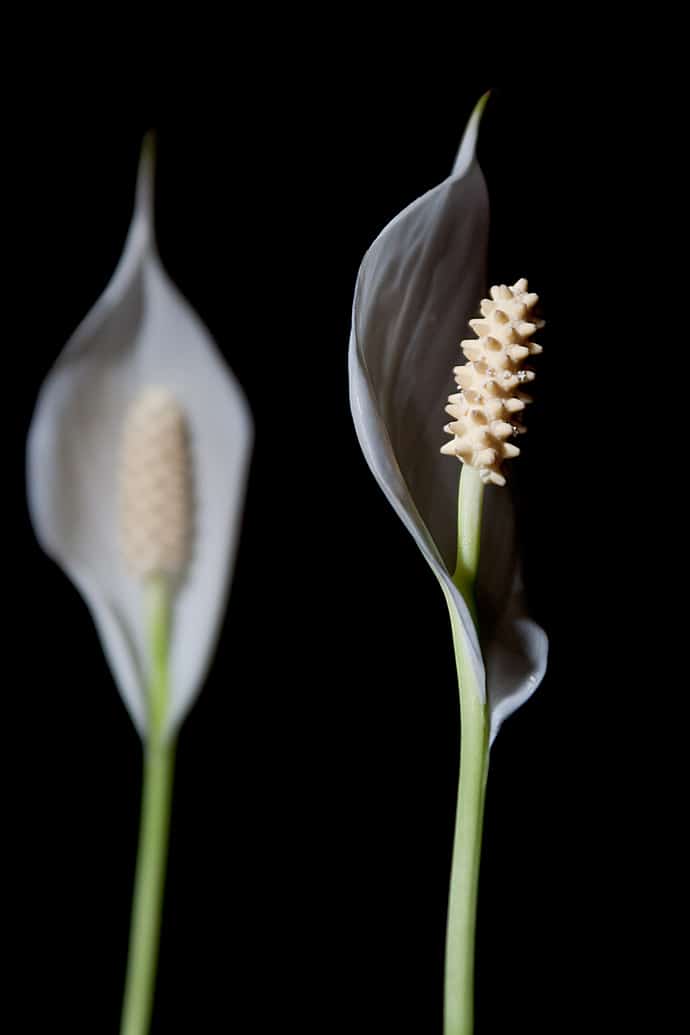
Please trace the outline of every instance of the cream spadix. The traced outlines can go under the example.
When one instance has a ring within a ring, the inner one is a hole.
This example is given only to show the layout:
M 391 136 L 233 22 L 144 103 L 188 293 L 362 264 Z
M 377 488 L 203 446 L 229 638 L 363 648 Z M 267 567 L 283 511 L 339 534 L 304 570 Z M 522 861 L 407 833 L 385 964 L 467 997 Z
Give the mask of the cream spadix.
M 125 559 L 132 574 L 143 579 L 157 574 L 179 579 L 183 573 L 188 560 L 191 543 L 192 508 L 192 475 L 189 451 L 189 434 L 185 414 L 174 395 L 165 388 L 153 387 L 144 390 L 132 404 L 125 418 L 120 466 L 120 524 L 121 542 Z
M 442 453 L 455 456 L 462 462 L 478 469 L 482 482 L 503 486 L 506 480 L 501 469 L 503 461 L 518 456 L 521 450 L 507 439 L 521 435 L 526 430 L 517 417 L 532 400 L 520 387 L 534 379 L 534 372 L 523 368 L 525 359 L 543 352 L 541 346 L 529 339 L 544 321 L 532 319 L 532 311 L 539 297 L 527 291 L 528 283 L 523 277 L 511 287 L 501 285 L 490 288 L 491 299 L 483 300 L 480 307 L 483 318 L 468 321 L 479 338 L 460 342 L 468 363 L 454 368 L 455 379 L 461 391 L 450 396 L 446 412 L 454 419 L 443 429 L 454 437 L 440 449 Z

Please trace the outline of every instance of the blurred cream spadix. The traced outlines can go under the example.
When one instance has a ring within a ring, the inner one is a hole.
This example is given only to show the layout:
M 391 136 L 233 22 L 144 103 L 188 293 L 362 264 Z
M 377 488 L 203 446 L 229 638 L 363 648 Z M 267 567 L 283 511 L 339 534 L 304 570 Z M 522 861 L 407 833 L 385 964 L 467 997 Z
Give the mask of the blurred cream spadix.
M 177 579 L 181 576 L 187 563 L 191 542 L 192 508 L 192 474 L 188 443 L 188 430 L 185 415 L 174 396 L 166 388 L 146 388 L 132 404 L 126 414 L 120 464 L 121 541 L 125 558 L 133 575 L 142 579 L 157 575 L 165 575 Z
M 170 703 L 168 730 L 173 733 L 188 710 L 205 677 L 221 625 L 237 547 L 253 433 L 252 418 L 243 393 L 203 324 L 165 272 L 156 249 L 153 215 L 153 169 L 150 143 L 145 142 L 141 157 L 133 216 L 122 257 L 108 285 L 61 353 L 41 388 L 30 430 L 27 453 L 28 498 L 32 523 L 40 543 L 80 590 L 91 613 L 118 688 L 141 735 L 146 733 L 147 644 L 142 612 L 141 584 L 125 562 L 121 531 L 121 452 L 129 407 L 145 388 L 168 392 L 184 417 L 193 468 L 193 550 L 186 554 L 174 604 L 174 627 L 170 650 Z M 171 551 L 164 559 L 177 564 Z

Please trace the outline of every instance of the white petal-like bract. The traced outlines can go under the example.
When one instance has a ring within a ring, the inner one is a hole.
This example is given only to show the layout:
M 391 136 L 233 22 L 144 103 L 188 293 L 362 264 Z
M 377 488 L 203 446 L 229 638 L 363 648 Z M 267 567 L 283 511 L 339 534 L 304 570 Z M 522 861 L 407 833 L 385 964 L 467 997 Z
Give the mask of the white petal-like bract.
M 176 728 L 188 710 L 205 677 L 221 625 L 238 540 L 253 433 L 252 418 L 242 390 L 224 362 L 208 332 L 167 275 L 157 254 L 153 223 L 153 165 L 146 143 L 139 168 L 134 214 L 121 260 L 108 286 L 60 354 L 40 392 L 29 434 L 27 464 L 30 515 L 39 541 L 80 590 L 92 614 L 117 685 L 140 734 L 146 735 L 146 646 L 141 584 L 133 578 L 123 558 L 118 530 L 118 471 L 124 419 L 131 402 L 148 386 L 166 388 L 178 401 L 188 422 L 194 497 L 194 533 L 190 561 L 174 601 L 170 664 L 171 680 L 170 731 Z
M 524 614 L 518 559 L 514 546 L 514 523 L 508 493 L 489 488 L 485 495 L 478 591 L 482 633 L 481 650 L 467 606 L 450 577 L 455 563 L 458 469 L 439 453 L 438 440 L 451 379 L 449 373 L 459 360 L 459 343 L 484 294 L 489 209 L 486 185 L 474 153 L 481 111 L 480 103 L 470 119 L 451 175 L 396 216 L 376 238 L 362 261 L 356 285 L 349 356 L 351 410 L 361 448 L 378 483 L 415 540 L 457 610 L 466 637 L 481 694 L 489 696 L 492 740 L 503 720 L 537 688 L 546 668 L 547 639 L 543 631 Z

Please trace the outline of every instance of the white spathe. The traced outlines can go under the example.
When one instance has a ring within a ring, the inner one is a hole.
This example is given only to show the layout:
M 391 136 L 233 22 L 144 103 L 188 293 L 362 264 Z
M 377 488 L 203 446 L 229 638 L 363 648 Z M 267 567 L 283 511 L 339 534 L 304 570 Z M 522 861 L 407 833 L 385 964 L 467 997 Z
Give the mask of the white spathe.
M 481 101 L 471 116 L 451 175 L 398 214 L 376 238 L 362 261 L 356 285 L 349 355 L 351 409 L 361 448 L 378 483 L 424 555 L 457 612 L 483 700 L 488 696 L 492 741 L 504 719 L 522 704 L 538 686 L 546 669 L 548 642 L 544 631 L 525 614 L 519 566 L 514 540 L 514 520 L 508 492 L 490 486 L 485 493 L 477 593 L 482 633 L 481 648 L 468 609 L 450 576 L 455 564 L 458 483 L 459 469 L 440 454 L 438 445 L 453 368 L 458 364 L 460 341 L 484 294 L 489 211 L 486 185 L 474 152 L 483 105 Z
M 182 406 L 189 426 L 194 500 L 194 532 L 191 560 L 175 597 L 170 660 L 171 682 L 169 733 L 183 720 L 205 678 L 222 622 L 239 534 L 254 427 L 244 393 L 224 362 L 208 332 L 164 271 L 156 250 L 153 220 L 153 163 L 150 144 L 145 142 L 139 169 L 134 212 L 123 254 L 109 285 L 64 348 L 41 388 L 29 434 L 27 460 L 29 511 L 38 540 L 80 590 L 93 616 L 113 676 L 139 733 L 145 737 L 147 722 L 145 698 L 147 658 L 142 586 L 130 575 L 121 551 L 118 524 L 118 478 L 123 425 L 128 408 L 142 390 L 150 386 L 167 388 Z

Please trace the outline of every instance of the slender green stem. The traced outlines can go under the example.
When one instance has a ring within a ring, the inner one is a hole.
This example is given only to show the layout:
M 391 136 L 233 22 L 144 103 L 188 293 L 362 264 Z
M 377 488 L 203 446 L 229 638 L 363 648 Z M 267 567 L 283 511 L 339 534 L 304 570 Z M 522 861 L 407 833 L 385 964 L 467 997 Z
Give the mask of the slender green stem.
M 466 464 L 462 464 L 458 496 L 457 548 L 456 567 L 453 580 L 463 596 L 478 627 L 474 590 L 479 561 L 484 486 L 476 469 Z
M 485 794 L 488 766 L 488 748 L 489 726 L 487 709 L 480 697 L 466 639 L 454 604 L 447 595 L 451 620 L 459 689 L 461 718 L 460 766 L 446 939 L 445 1000 L 444 1035 L 472 1035 L 474 1024 L 474 966 L 476 917 Z M 476 470 L 463 464 L 460 482 L 458 517 L 458 558 L 454 579 L 477 624 L 474 588 L 479 558 L 483 487 Z
M 147 590 L 148 630 L 151 668 L 148 701 L 149 722 L 145 747 L 142 808 L 127 971 L 121 1029 L 121 1035 L 148 1035 L 152 1012 L 165 876 L 171 799 L 174 765 L 174 742 L 165 736 L 169 697 L 168 648 L 170 613 L 170 591 L 166 580 L 162 578 L 150 579 Z

